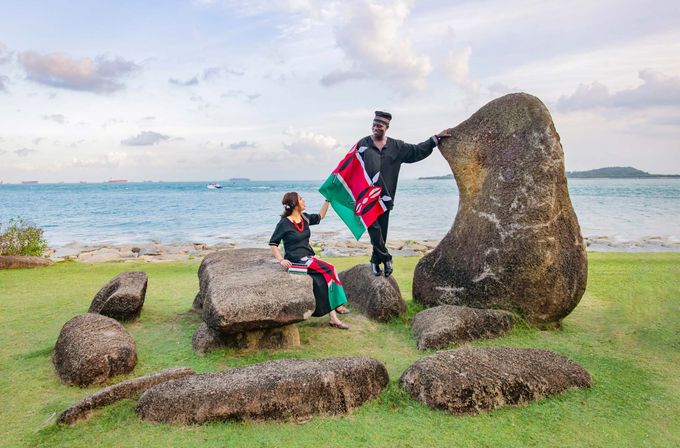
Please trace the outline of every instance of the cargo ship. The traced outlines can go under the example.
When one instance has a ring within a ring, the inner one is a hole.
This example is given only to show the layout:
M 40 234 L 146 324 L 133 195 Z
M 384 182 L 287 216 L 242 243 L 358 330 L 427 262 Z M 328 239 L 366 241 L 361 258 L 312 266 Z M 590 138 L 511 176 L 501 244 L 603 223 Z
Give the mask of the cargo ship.
M 28 181 L 23 181 L 20 183 L 25 184 L 37 184 L 40 182 L 36 180 L 30 180 Z

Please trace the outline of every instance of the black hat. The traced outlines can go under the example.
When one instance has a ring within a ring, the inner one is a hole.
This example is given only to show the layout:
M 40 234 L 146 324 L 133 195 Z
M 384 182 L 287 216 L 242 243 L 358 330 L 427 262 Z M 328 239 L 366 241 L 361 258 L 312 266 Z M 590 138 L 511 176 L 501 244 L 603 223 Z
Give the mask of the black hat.
M 379 122 L 384 124 L 387 126 L 389 126 L 392 116 L 390 113 L 381 111 L 375 111 L 375 116 L 373 121 L 375 122 Z

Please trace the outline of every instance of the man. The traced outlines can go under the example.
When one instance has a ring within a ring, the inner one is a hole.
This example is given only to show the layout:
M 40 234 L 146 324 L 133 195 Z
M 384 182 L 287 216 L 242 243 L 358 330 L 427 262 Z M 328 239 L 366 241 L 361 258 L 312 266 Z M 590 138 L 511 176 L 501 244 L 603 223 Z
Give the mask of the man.
M 368 231 L 373 249 L 371 259 L 371 267 L 374 275 L 379 276 L 382 272 L 379 264 L 384 263 L 384 277 L 389 277 L 393 271 L 392 258 L 386 246 L 388 226 L 390 210 L 393 208 L 400 168 L 402 163 L 413 163 L 424 159 L 429 156 L 442 139 L 449 136 L 446 130 L 417 145 L 405 143 L 400 140 L 393 139 L 386 136 L 392 116 L 389 112 L 376 111 L 372 126 L 372 134 L 360 140 L 357 146 L 364 162 L 365 168 L 370 179 L 374 179 L 379 172 L 378 179 L 375 184 L 383 188 L 383 200 L 387 209 L 368 229 Z

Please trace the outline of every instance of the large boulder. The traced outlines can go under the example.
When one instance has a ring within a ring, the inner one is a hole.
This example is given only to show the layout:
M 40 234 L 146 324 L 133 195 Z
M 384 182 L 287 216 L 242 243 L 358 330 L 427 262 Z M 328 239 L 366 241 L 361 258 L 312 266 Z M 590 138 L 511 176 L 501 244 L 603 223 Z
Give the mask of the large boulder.
M 153 386 L 169 380 L 182 378 L 194 374 L 193 368 L 185 367 L 176 367 L 148 375 L 121 382 L 98 391 L 97 392 L 82 399 L 61 413 L 57 419 L 57 424 L 64 424 L 73 425 L 79 421 L 88 418 L 94 410 L 116 402 L 120 400 L 137 396 L 147 389 Z
M 7 256 L 0 256 L 0 269 L 12 269 L 33 268 L 47 266 L 54 264 L 52 260 L 46 258 L 35 256 L 29 256 L 9 255 Z
M 72 318 L 64 325 L 57 340 L 52 359 L 53 363 L 60 378 L 64 383 L 83 387 L 92 384 L 101 383 L 116 375 L 129 373 L 134 369 L 137 359 L 135 344 L 131 336 L 119 322 L 111 318 L 99 314 L 89 313 Z
M 500 337 L 508 333 L 512 330 L 514 323 L 513 315 L 509 312 L 500 310 L 478 309 L 449 305 L 443 305 L 421 311 L 413 318 L 412 331 L 417 342 L 417 346 L 419 350 L 432 349 L 442 349 L 447 347 L 451 344 L 459 344 L 479 339 Z
M 334 415 L 347 413 L 365 402 L 378 396 L 389 382 L 388 374 L 384 365 L 375 359 L 364 357 L 287 360 L 272 361 L 228 370 L 222 372 L 197 375 L 164 383 L 147 390 L 140 399 L 135 409 L 142 419 L 155 422 L 200 423 L 217 420 L 264 420 L 303 419 L 316 415 Z
M 519 405 L 563 392 L 570 389 L 591 387 L 592 379 L 589 373 L 579 365 L 565 357 L 553 352 L 537 349 L 526 349 L 502 347 L 468 348 L 439 352 L 421 359 L 408 368 L 401 376 L 399 383 L 413 398 L 426 404 L 431 408 L 443 410 L 456 414 L 472 414 L 493 409 L 505 405 Z
M 130 320 L 138 317 L 144 304 L 146 291 L 148 282 L 148 278 L 146 272 L 125 272 L 118 275 L 101 288 L 94 298 L 87 312 L 100 314 L 122 321 Z
M 192 338 L 192 347 L 195 352 L 200 354 L 204 354 L 217 349 L 224 348 L 232 348 L 241 351 L 288 348 L 300 345 L 300 341 L 299 330 L 295 324 L 291 324 L 280 327 L 270 328 L 234 333 L 224 333 L 213 329 L 209 327 L 203 322 L 198 327 Z
M 306 275 L 293 275 L 284 271 L 267 249 L 236 249 L 217 252 L 205 257 L 199 269 L 200 296 L 203 301 L 203 319 L 210 328 L 226 333 L 232 333 L 278 327 L 304 320 L 311 316 L 315 308 L 311 277 Z
M 397 281 L 392 277 L 374 276 L 369 264 L 361 264 L 341 272 L 338 275 L 346 294 L 349 306 L 376 321 L 385 322 L 394 317 L 404 314 L 406 310 L 406 305 L 402 297 Z
M 451 136 L 440 145 L 441 152 L 451 167 L 458 186 L 460 201 L 453 227 L 434 250 L 419 261 L 414 274 L 413 295 L 415 301 L 430 306 L 446 304 L 471 306 L 478 308 L 500 308 L 520 313 L 531 323 L 541 326 L 553 326 L 570 313 L 582 297 L 586 286 L 587 264 L 585 244 L 568 194 L 562 146 L 548 110 L 538 98 L 520 93 L 505 96 L 490 102 L 458 126 L 450 130 Z

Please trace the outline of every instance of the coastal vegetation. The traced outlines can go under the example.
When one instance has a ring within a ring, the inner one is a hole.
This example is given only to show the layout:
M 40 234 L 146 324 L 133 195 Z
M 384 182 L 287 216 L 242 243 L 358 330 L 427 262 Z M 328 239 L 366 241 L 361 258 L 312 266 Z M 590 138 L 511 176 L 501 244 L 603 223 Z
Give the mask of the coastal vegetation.
M 653 174 L 631 167 L 606 167 L 584 171 L 567 171 L 567 177 L 574 178 L 680 178 L 680 175 L 669 175 Z
M 6 224 L 0 221 L 0 256 L 14 255 L 33 256 L 42 256 L 48 246 L 47 242 L 43 236 L 43 230 L 39 227 L 26 221 L 18 216 L 14 218 L 10 218 Z
M 1 446 L 148 446 L 228 446 L 232 447 L 273 446 L 555 446 L 680 446 L 680 350 L 678 346 L 680 297 L 680 253 L 589 253 L 588 289 L 577 308 L 563 321 L 562 330 L 542 331 L 520 324 L 506 337 L 472 343 L 476 346 L 536 347 L 556 351 L 578 362 L 593 375 L 593 389 L 575 391 L 517 408 L 507 407 L 481 415 L 461 417 L 431 410 L 413 399 L 396 385 L 400 375 L 416 360 L 432 352 L 419 352 L 410 331 L 410 320 L 422 308 L 410 300 L 412 275 L 419 257 L 396 257 L 395 275 L 408 306 L 407 316 L 380 325 L 355 312 L 343 318 L 352 328 L 344 332 L 328 328 L 327 319 L 314 318 L 299 324 L 302 345 L 294 349 L 248 353 L 220 350 L 200 357 L 191 350 L 191 337 L 202 319 L 190 310 L 196 290 L 198 262 L 146 263 L 60 263 L 40 269 L 0 271 L 0 292 L 4 309 L 0 316 L 0 367 L 0 389 L 4 393 L 0 425 L 5 430 Z M 344 417 L 316 417 L 304 422 L 273 423 L 219 422 L 196 426 L 142 423 L 133 410 L 135 400 L 124 400 L 94 413 L 91 418 L 72 427 L 54 425 L 58 414 L 80 399 L 107 385 L 176 366 L 190 366 L 198 372 L 209 372 L 276 359 L 347 356 L 370 355 L 386 364 L 391 383 L 379 397 Z M 139 357 L 134 373 L 117 377 L 108 383 L 83 389 L 60 383 L 49 360 L 62 325 L 76 315 L 85 313 L 97 290 L 119 272 L 141 269 L 150 276 L 146 301 L 139 320 L 124 325 L 135 340 Z M 330 259 L 340 271 L 367 261 L 366 257 L 343 257 Z

